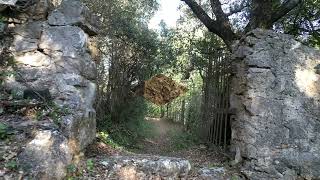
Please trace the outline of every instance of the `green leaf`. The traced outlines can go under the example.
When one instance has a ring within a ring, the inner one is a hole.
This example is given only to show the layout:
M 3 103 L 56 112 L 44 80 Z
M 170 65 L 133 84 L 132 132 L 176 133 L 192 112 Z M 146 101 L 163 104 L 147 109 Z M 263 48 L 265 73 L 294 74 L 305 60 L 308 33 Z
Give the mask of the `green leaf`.
M 10 161 L 6 163 L 5 166 L 7 168 L 11 170 L 17 170 L 18 169 L 18 165 L 16 161 Z
M 88 159 L 86 163 L 87 167 L 87 168 L 89 171 L 93 171 L 94 169 L 94 163 L 92 159 Z

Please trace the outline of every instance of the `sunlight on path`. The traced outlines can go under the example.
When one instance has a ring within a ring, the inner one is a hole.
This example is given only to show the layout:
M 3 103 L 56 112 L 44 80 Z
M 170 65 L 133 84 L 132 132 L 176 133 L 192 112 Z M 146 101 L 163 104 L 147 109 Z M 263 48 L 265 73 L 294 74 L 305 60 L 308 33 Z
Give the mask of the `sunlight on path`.
M 140 145 L 141 145 L 142 149 L 138 151 L 141 151 L 139 152 L 145 154 L 166 155 L 170 150 L 171 152 L 172 138 L 172 134 L 175 133 L 182 133 L 182 125 L 176 123 L 170 122 L 170 121 L 158 118 L 151 118 L 147 117 L 146 120 L 150 122 L 151 122 L 154 127 L 154 134 L 153 138 L 143 140 Z

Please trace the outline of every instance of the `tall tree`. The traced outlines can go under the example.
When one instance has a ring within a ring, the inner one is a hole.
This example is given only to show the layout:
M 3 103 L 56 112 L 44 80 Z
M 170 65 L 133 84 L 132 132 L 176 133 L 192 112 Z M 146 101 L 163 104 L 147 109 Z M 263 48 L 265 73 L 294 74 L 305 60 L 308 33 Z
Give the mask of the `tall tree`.
M 243 33 L 247 32 L 256 28 L 262 28 L 267 29 L 272 28 L 273 24 L 287 14 L 298 5 L 303 1 L 301 0 L 243 0 L 234 2 L 215 0 L 210 0 L 211 12 L 205 11 L 203 7 L 195 0 L 182 0 L 188 5 L 193 12 L 208 29 L 213 33 L 217 35 L 222 38 L 225 43 L 231 51 L 231 46 Z M 246 26 L 243 30 L 236 33 L 230 22 L 230 16 L 236 13 L 245 12 L 243 11 L 247 11 L 248 15 L 248 21 Z
M 143 101 L 138 100 L 133 92 L 137 84 L 152 76 L 158 68 L 161 63 L 157 60 L 159 45 L 159 41 L 158 34 L 148 28 L 148 22 L 158 7 L 157 0 L 137 0 L 134 3 L 128 0 L 82 0 L 102 18 L 102 24 L 98 40 L 100 49 L 103 55 L 101 62 L 98 67 L 98 92 L 99 98 L 96 99 L 98 120 L 105 121 L 106 113 L 111 121 L 121 123 L 135 120 L 144 115 L 142 111 L 145 105 Z

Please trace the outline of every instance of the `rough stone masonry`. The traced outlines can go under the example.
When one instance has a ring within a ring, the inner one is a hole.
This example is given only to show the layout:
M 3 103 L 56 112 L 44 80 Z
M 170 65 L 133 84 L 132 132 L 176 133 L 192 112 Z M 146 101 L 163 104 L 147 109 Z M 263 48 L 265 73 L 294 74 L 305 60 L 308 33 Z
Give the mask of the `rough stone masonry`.
M 95 111 L 93 108 L 93 103 L 95 98 L 96 86 L 94 82 L 96 75 L 96 66 L 92 59 L 92 55 L 89 49 L 89 43 L 93 36 L 98 34 L 99 21 L 95 16 L 90 13 L 87 7 L 77 0 L 39 0 L 21 1 L 17 0 L 16 4 L 1 3 L 1 8 L 0 12 L 3 16 L 4 27 L 2 33 L 6 33 L 5 38 L 1 40 L 2 49 L 9 49 L 16 63 L 16 75 L 6 79 L 3 85 L 6 90 L 19 94 L 25 94 L 28 92 L 48 92 L 46 98 L 51 99 L 58 107 L 69 111 L 59 121 L 59 128 L 54 128 L 53 123 L 40 127 L 34 132 L 35 136 L 29 142 L 18 156 L 19 162 L 29 174 L 31 178 L 40 179 L 62 179 L 66 174 L 66 167 L 74 161 L 79 152 L 85 148 L 95 137 L 96 130 Z
M 320 76 L 319 72 L 320 62 L 320 51 L 308 47 L 298 42 L 292 37 L 288 35 L 276 33 L 272 31 L 258 29 L 249 33 L 241 39 L 234 51 L 235 56 L 234 63 L 235 73 L 232 84 L 231 106 L 237 110 L 236 115 L 232 123 L 232 141 L 233 147 L 242 158 L 244 164 L 243 171 L 249 179 L 297 179 L 299 176 L 307 179 L 320 179 Z

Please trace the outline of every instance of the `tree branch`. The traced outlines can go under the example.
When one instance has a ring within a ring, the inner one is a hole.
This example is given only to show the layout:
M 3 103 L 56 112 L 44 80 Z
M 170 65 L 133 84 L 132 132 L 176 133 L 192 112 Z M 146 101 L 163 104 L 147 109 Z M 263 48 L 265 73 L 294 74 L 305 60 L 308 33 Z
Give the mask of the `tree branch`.
M 303 1 L 301 0 L 287 0 L 286 2 L 281 5 L 278 9 L 273 12 L 273 14 L 271 18 L 271 22 L 272 24 L 277 21 L 288 13 L 293 9 L 299 4 Z
M 209 16 L 203 9 L 200 5 L 193 0 L 181 0 L 183 1 L 190 7 L 193 12 L 207 28 L 212 32 L 216 34 L 219 33 L 216 27 L 218 26 L 218 23 L 209 17 Z
M 210 0 L 212 9 L 216 17 L 216 20 L 211 19 L 210 17 L 203 9 L 198 3 L 193 0 L 181 0 L 183 1 L 190 7 L 193 12 L 200 20 L 209 30 L 211 32 L 217 35 L 221 38 L 222 38 L 225 43 L 229 49 L 230 50 L 231 50 L 231 46 L 234 40 L 236 40 L 238 37 L 232 30 L 230 23 L 227 16 L 226 15 L 223 11 L 221 7 L 221 4 L 219 0 Z
M 228 17 L 223 11 L 221 6 L 221 2 L 218 0 L 210 0 L 212 10 L 215 15 L 218 22 L 223 22 L 221 21 L 228 22 L 229 22 Z

